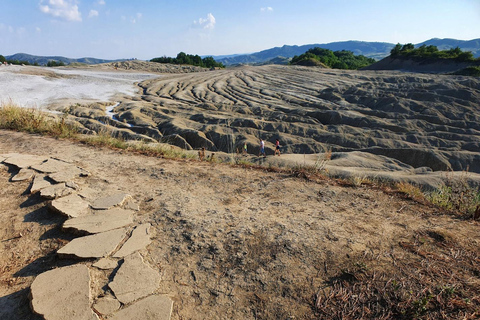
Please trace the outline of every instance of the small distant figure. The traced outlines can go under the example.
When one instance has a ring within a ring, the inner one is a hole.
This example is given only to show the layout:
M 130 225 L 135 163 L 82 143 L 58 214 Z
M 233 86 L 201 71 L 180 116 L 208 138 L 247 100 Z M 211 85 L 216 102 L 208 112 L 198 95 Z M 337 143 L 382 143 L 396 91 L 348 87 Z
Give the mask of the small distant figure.
M 247 156 L 248 155 L 247 150 L 247 144 L 245 141 L 243 148 L 243 153 L 242 151 L 243 156 Z
M 279 157 L 280 155 L 280 144 L 278 139 L 276 139 L 276 142 L 275 147 L 276 145 L 274 156 L 277 155 L 277 152 Z
M 215 153 L 212 153 L 208 160 L 211 162 L 214 162 L 215 160 Z
M 265 148 L 265 143 L 263 139 L 260 139 L 260 151 L 259 156 L 264 155 L 262 156 L 266 157 Z
M 199 160 L 202 161 L 204 161 L 205 157 L 205 149 L 203 146 L 202 149 L 198 151 Z

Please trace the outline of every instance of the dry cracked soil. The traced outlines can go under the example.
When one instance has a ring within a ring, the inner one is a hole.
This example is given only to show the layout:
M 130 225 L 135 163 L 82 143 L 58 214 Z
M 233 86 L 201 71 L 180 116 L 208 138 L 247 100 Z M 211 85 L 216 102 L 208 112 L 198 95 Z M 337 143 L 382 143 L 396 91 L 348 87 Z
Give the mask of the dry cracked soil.
M 147 263 L 162 275 L 157 293 L 168 295 L 174 302 L 172 319 L 285 319 L 384 318 L 474 318 L 479 315 L 480 296 L 479 237 L 477 222 L 462 219 L 387 191 L 365 186 L 356 187 L 344 186 L 332 180 L 309 181 L 286 174 L 191 160 L 170 160 L 87 146 L 69 141 L 0 130 L 0 154 L 15 152 L 56 158 L 71 162 L 93 173 L 85 180 L 93 191 L 101 194 L 128 192 L 140 207 L 134 222 L 152 224 L 153 243 L 140 252 Z M 0 165 L 0 253 L 0 319 L 40 319 L 29 308 L 29 287 L 36 276 L 50 269 L 76 263 L 91 265 L 95 260 L 74 261 L 57 258 L 56 250 L 72 240 L 74 236 L 61 231 L 60 224 L 66 219 L 46 209 L 46 201 L 28 193 L 30 182 L 10 182 L 17 170 L 12 167 Z

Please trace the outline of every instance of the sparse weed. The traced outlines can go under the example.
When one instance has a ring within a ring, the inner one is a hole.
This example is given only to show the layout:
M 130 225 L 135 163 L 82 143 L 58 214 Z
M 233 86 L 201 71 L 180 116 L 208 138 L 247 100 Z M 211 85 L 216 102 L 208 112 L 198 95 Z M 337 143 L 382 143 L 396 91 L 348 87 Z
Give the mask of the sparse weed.
M 424 194 L 420 188 L 411 184 L 407 182 L 400 182 L 395 184 L 395 188 L 400 192 L 403 193 L 412 199 L 416 200 L 420 200 L 425 198 Z
M 434 191 L 427 195 L 427 199 L 433 204 L 450 211 L 454 211 L 470 218 L 480 204 L 480 192 L 478 188 L 473 186 L 468 183 L 468 172 L 463 172 L 460 177 L 454 177 L 451 173 L 447 174 L 444 184 Z

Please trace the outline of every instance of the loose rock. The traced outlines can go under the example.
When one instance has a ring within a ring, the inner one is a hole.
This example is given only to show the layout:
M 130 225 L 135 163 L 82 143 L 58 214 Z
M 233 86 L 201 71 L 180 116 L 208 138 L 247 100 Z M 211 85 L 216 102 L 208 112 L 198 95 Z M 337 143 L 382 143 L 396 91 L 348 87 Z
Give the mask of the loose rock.
M 21 169 L 24 168 L 32 167 L 38 165 L 39 165 L 47 159 L 48 158 L 38 156 L 22 154 L 15 154 L 2 161 L 7 164 L 13 165 Z
M 51 186 L 52 185 L 49 180 L 47 180 L 46 176 L 42 175 L 36 175 L 33 181 L 30 191 L 31 194 L 35 193 L 43 189 Z
M 72 194 L 53 201 L 50 206 L 55 210 L 71 218 L 79 217 L 85 215 L 89 213 L 89 203 L 77 195 L 76 194 Z M 73 189 L 67 188 L 71 190 Z
M 135 303 L 132 305 L 116 313 L 111 319 L 114 320 L 128 320 L 132 319 L 153 320 L 170 320 L 173 307 L 173 301 L 168 297 L 164 295 L 153 295 Z
M 100 260 L 93 264 L 93 266 L 99 269 L 104 270 L 108 270 L 116 268 L 118 265 L 118 261 L 106 258 L 101 258 Z
M 95 200 L 92 205 L 91 205 L 93 209 L 100 210 L 104 210 L 109 209 L 115 206 L 119 206 L 121 205 L 127 200 L 131 198 L 131 196 L 127 194 L 123 193 L 119 194 L 117 194 Z
M 62 320 L 66 319 L 73 320 L 91 320 L 99 318 L 93 312 L 90 307 L 90 278 L 88 268 L 84 265 L 75 265 L 51 270 L 38 275 L 31 285 L 31 303 L 33 311 L 41 315 L 47 320 Z
M 133 211 L 125 210 L 118 208 L 97 212 L 94 214 L 79 216 L 78 214 L 75 218 L 67 220 L 63 225 L 63 229 L 72 229 L 77 231 L 81 231 L 93 234 L 107 231 L 124 227 L 132 223 L 133 223 Z M 86 203 L 88 209 L 88 203 L 77 196 L 76 196 L 82 203 Z M 59 201 L 69 197 L 66 197 L 55 201 Z M 67 212 L 70 217 L 72 212 Z
M 132 235 L 121 248 L 120 250 L 116 252 L 113 256 L 119 258 L 127 256 L 138 250 L 142 249 L 151 243 L 150 235 L 149 231 L 151 224 L 147 223 L 137 226 L 132 233 Z
M 105 257 L 112 253 L 125 236 L 125 229 L 118 229 L 83 237 L 75 239 L 57 251 L 58 255 L 61 257 L 94 258 L 98 258 Z
M 73 165 L 73 164 L 55 159 L 48 159 L 48 160 L 40 164 L 32 165 L 32 168 L 40 172 L 45 173 L 54 173 L 64 171 L 69 171 L 77 167 Z
M 12 178 L 12 181 L 21 181 L 28 180 L 35 176 L 35 171 L 28 169 L 24 168 L 20 170 L 19 173 Z
M 52 185 L 48 187 L 41 189 L 40 194 L 43 197 L 47 199 L 54 199 L 66 196 L 72 194 L 74 190 L 70 188 L 66 187 L 65 183 L 61 183 L 61 184 Z
M 139 253 L 135 253 L 124 258 L 124 262 L 118 270 L 113 281 L 109 285 L 118 300 L 125 304 L 127 304 L 141 298 L 153 293 L 158 287 L 160 276 L 158 272 L 145 264 Z
M 116 311 L 120 308 L 121 305 L 119 301 L 113 297 L 109 296 L 99 298 L 94 304 L 92 308 L 102 315 L 108 315 Z M 140 318 L 135 318 L 138 319 Z
M 53 173 L 52 173 L 47 176 L 57 183 L 66 182 L 71 180 L 80 176 L 81 169 L 80 171 L 80 169 L 76 167 L 72 167 L 67 170 Z

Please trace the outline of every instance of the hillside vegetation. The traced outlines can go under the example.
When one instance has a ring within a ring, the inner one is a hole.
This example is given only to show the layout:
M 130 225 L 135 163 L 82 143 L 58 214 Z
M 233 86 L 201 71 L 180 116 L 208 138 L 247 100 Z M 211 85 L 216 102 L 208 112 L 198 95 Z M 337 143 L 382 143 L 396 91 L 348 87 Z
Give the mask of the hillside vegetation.
M 188 54 L 181 52 L 177 54 L 176 58 L 166 57 L 167 56 L 162 57 L 154 58 L 149 61 L 153 62 L 162 63 L 175 64 L 190 65 L 202 67 L 207 68 L 225 68 L 225 66 L 221 63 L 216 62 L 211 56 L 202 59 L 199 55 L 194 55 Z
M 344 50 L 340 51 L 334 51 L 317 47 L 311 49 L 299 56 L 294 56 L 289 64 L 293 65 L 314 66 L 323 66 L 336 69 L 345 69 L 356 70 L 367 66 L 375 62 L 373 58 L 368 58 L 362 55 L 355 55 L 353 52 Z
M 409 43 L 404 45 L 398 44 L 391 50 L 391 57 L 395 58 L 422 59 L 445 59 L 454 60 L 460 62 L 467 62 L 480 61 L 480 60 L 475 58 L 472 52 L 468 51 L 463 51 L 458 47 L 446 50 L 439 50 L 436 46 L 432 45 L 423 45 L 417 48 L 413 44 Z

